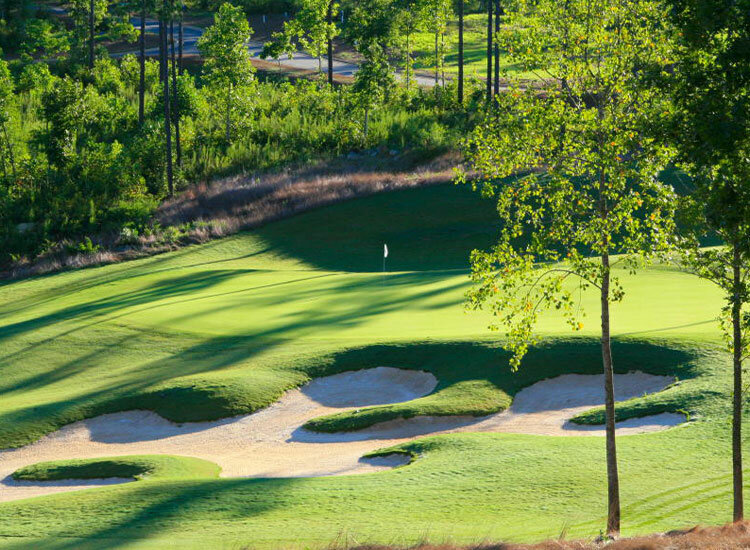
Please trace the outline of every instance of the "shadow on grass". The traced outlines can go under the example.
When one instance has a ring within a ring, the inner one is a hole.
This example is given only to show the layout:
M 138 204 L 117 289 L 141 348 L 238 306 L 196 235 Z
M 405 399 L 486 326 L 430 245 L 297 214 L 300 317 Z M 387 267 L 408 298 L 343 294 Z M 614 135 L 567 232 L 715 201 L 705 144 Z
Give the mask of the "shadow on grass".
M 295 479 L 258 480 L 254 479 L 230 479 L 183 482 L 138 482 L 120 487 L 83 491 L 63 496 L 77 511 L 74 518 L 69 517 L 64 527 L 57 528 L 59 511 L 56 505 L 57 496 L 36 498 L 0 506 L 0 517 L 30 514 L 45 527 L 35 535 L 45 537 L 44 548 L 52 550 L 74 550 L 90 548 L 117 548 L 129 546 L 139 540 L 146 540 L 164 531 L 174 532 L 185 517 L 198 518 L 203 521 L 241 520 L 260 515 L 284 504 L 286 494 L 295 483 Z M 13 536 L 28 536 L 30 533 L 18 534 L 3 533 L 0 527 L 0 537 L 3 541 L 3 548 L 30 548 L 29 541 L 10 542 Z

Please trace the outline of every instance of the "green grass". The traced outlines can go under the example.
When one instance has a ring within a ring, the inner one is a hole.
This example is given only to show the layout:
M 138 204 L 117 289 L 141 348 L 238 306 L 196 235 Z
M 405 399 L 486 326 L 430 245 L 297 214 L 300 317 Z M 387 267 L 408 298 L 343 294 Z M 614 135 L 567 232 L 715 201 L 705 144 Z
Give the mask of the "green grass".
M 103 459 L 88 459 L 52 461 L 33 464 L 22 468 L 13 473 L 13 479 L 27 481 L 48 481 L 78 479 L 130 478 L 137 480 L 147 479 L 202 479 L 217 478 L 221 470 L 217 465 L 205 460 L 189 457 L 162 455 L 132 456 L 114 457 Z
M 486 14 L 470 14 L 465 17 L 464 44 L 464 68 L 467 78 L 475 77 L 486 78 L 486 51 L 487 46 L 486 23 L 487 18 Z M 434 51 L 434 34 L 429 32 L 419 32 L 414 38 L 415 68 L 434 75 L 435 60 Z M 457 20 L 450 23 L 445 39 L 445 74 L 454 77 L 458 75 L 458 25 Z M 500 61 L 501 77 L 504 72 L 509 76 L 532 80 L 539 77 L 533 73 L 526 71 L 513 62 L 507 52 L 501 50 Z
M 284 391 L 317 376 L 382 365 L 428 370 L 440 380 L 435 392 L 415 401 L 315 420 L 318 430 L 350 429 L 397 416 L 425 414 L 480 414 L 505 408 L 520 387 L 563 372 L 597 372 L 597 295 L 584 293 L 585 328 L 576 338 L 554 314 L 542 316 L 539 328 L 545 340 L 517 373 L 511 373 L 497 336 L 487 332 L 488 315 L 463 310 L 463 296 L 468 287 L 467 258 L 472 247 L 489 245 L 497 232 L 493 207 L 462 188 L 443 186 L 383 194 L 324 208 L 248 233 L 138 261 L 0 285 L 0 447 L 23 445 L 70 422 L 107 412 L 143 407 L 177 421 L 209 419 L 250 412 L 273 402 Z M 502 434 L 461 434 L 421 439 L 398 448 L 417 457 L 410 466 L 370 475 L 306 479 L 215 479 L 215 474 L 144 478 L 140 482 L 0 504 L 0 546 L 12 548 L 320 547 L 337 538 L 382 542 L 412 542 L 420 539 L 474 541 L 488 537 L 523 541 L 557 536 L 566 525 L 571 536 L 595 536 L 603 525 L 606 491 L 601 438 L 560 438 Z M 618 271 L 628 292 L 624 302 L 613 306 L 614 362 L 620 373 L 633 369 L 678 376 L 680 382 L 660 394 L 634 399 L 618 407 L 620 418 L 677 410 L 689 411 L 692 422 L 685 426 L 654 434 L 620 438 L 625 534 L 648 532 L 699 522 L 720 523 L 730 519 L 729 418 L 730 373 L 715 319 L 722 304 L 720 292 L 707 283 L 669 266 L 654 266 L 634 276 Z M 382 243 L 389 244 L 388 273 L 382 274 Z M 595 410 L 580 417 L 582 423 L 602 420 Z

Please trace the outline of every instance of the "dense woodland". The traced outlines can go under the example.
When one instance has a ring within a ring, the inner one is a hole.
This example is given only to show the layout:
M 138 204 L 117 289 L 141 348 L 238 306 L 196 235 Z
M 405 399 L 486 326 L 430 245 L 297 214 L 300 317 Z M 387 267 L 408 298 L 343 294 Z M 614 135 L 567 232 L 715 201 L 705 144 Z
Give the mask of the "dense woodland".
M 0 40 L 4 55 L 0 63 L 1 107 L 0 260 L 4 265 L 63 247 L 79 253 L 95 252 L 98 234 L 119 235 L 124 245 L 136 235 L 155 231 L 151 214 L 160 201 L 189 184 L 232 173 L 253 171 L 365 150 L 410 150 L 418 161 L 456 145 L 470 115 L 457 104 L 455 85 L 449 82 L 430 91 L 417 88 L 409 71 L 406 85 L 396 86 L 391 66 L 410 68 L 414 55 L 403 50 L 415 26 L 428 31 L 430 1 L 419 6 L 419 21 L 405 20 L 395 1 L 374 20 L 363 2 L 335 8 L 337 17 L 328 21 L 327 5 L 318 1 L 289 6 L 276 2 L 270 4 L 178 6 L 175 2 L 122 4 L 96 0 L 92 14 L 88 0 L 64 6 L 64 16 L 41 4 L 5 2 Z M 356 45 L 364 65 L 352 86 L 329 86 L 325 77 L 297 80 L 257 73 L 243 44 L 254 35 L 245 14 L 265 10 L 295 10 L 267 45 L 268 55 L 279 56 L 299 48 L 322 55 L 329 39 Z M 183 57 L 179 38 L 184 15 L 191 10 L 215 10 L 214 23 L 199 41 L 200 61 Z M 160 19 L 163 34 L 146 33 L 141 44 L 139 18 L 145 15 L 149 21 Z M 140 46 L 167 52 L 163 55 L 140 56 Z M 340 12 L 348 13 L 346 25 L 341 25 Z M 108 48 L 129 53 L 111 55 Z M 446 33 L 445 24 L 433 32 Z M 446 3 L 443 23 L 449 17 Z

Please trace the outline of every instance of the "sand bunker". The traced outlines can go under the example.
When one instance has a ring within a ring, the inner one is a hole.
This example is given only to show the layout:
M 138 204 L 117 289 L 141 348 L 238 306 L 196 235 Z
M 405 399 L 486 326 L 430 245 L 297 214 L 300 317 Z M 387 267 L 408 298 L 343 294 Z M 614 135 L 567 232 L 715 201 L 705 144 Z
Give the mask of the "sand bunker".
M 151 412 L 137 411 L 109 414 L 71 424 L 25 447 L 0 453 L 0 501 L 125 482 L 129 480 L 95 480 L 34 483 L 13 481 L 9 475 L 18 468 L 42 461 L 140 454 L 167 454 L 197 457 L 217 463 L 222 469 L 222 477 L 297 477 L 338 475 L 371 472 L 391 468 L 409 462 L 405 456 L 399 455 L 370 459 L 360 458 L 366 453 L 428 434 L 474 431 L 518 433 L 562 436 L 603 434 L 603 427 L 573 425 L 568 420 L 581 412 L 603 403 L 602 376 L 565 375 L 539 382 L 519 392 L 508 411 L 483 417 L 423 417 L 385 422 L 364 430 L 347 433 L 323 434 L 307 431 L 301 427 L 312 418 L 359 407 L 407 401 L 429 394 L 438 383 L 433 375 L 425 372 L 379 367 L 317 379 L 299 389 L 289 391 L 275 404 L 253 414 L 211 422 L 174 424 Z M 621 400 L 659 391 L 674 381 L 670 378 L 637 373 L 615 376 L 616 398 Z M 684 416 L 676 414 L 662 414 L 618 423 L 618 434 L 634 434 L 664 429 L 684 422 Z

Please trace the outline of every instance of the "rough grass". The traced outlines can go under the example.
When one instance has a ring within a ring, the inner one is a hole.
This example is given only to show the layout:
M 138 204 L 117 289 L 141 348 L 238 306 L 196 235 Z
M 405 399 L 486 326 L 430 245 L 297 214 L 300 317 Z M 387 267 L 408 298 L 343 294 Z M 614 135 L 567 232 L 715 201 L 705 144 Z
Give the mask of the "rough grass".
M 344 159 L 258 174 L 245 174 L 219 179 L 209 184 L 203 183 L 192 185 L 172 199 L 165 200 L 155 213 L 155 219 L 160 225 L 148 234 L 126 239 L 120 233 L 107 233 L 93 236 L 92 241 L 99 249 L 92 253 L 70 253 L 72 242 L 64 241 L 34 259 L 24 258 L 0 272 L 0 278 L 16 279 L 74 269 L 111 264 L 175 250 L 187 245 L 207 242 L 327 205 L 386 191 L 447 183 L 453 178 L 453 168 L 459 163 L 456 154 L 452 152 L 422 164 L 415 164 L 407 158 L 389 159 L 368 156 L 355 159 Z
M 24 467 L 14 472 L 12 476 L 15 480 L 34 481 L 49 481 L 78 479 L 132 478 L 136 480 L 147 479 L 167 479 L 218 478 L 221 468 L 215 464 L 205 460 L 195 458 L 165 455 L 135 455 L 97 459 L 66 460 L 43 462 Z
M 698 548 L 715 549 L 738 549 L 750 547 L 750 521 L 720 526 L 696 526 L 692 528 L 645 536 L 619 539 L 614 541 L 598 539 L 594 541 L 569 541 L 562 539 L 546 541 L 536 544 L 488 543 L 466 545 L 421 543 L 409 546 L 374 545 L 341 546 L 332 545 L 329 550 L 598 550 L 604 548 L 615 550 L 690 550 Z

